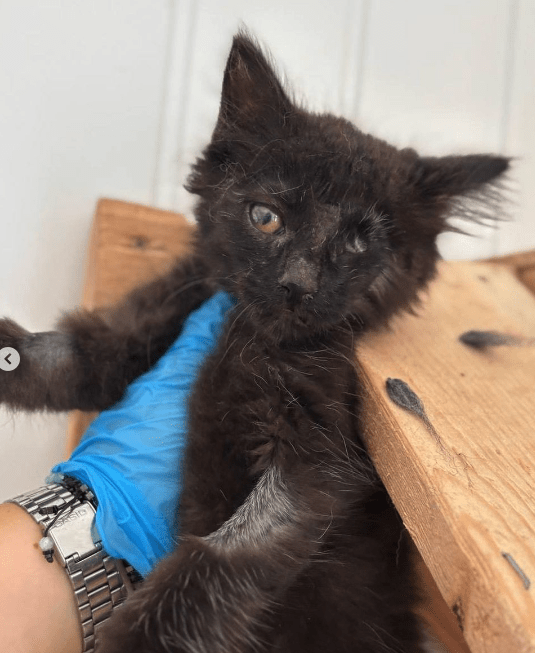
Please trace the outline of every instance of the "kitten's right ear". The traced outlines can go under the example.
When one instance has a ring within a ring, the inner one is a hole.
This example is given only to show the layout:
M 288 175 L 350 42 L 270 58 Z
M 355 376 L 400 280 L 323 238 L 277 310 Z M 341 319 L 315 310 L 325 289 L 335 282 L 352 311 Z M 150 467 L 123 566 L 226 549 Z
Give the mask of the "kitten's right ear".
M 292 103 L 282 86 L 272 66 L 258 45 L 246 32 L 240 32 L 234 38 L 224 75 L 220 110 L 214 134 L 218 136 L 240 129 L 251 129 L 256 131 L 263 126 L 271 130 L 284 125 L 288 116 L 293 110 Z

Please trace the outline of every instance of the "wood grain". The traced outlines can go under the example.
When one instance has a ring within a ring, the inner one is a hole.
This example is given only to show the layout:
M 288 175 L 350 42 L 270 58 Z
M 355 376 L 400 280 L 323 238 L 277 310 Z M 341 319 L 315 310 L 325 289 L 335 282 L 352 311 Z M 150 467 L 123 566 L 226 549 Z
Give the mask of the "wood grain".
M 428 634 L 433 643 L 432 653 L 471 653 L 462 633 L 455 615 L 444 600 L 429 570 L 418 552 L 415 548 L 416 572 L 419 583 L 422 601 L 415 611 L 427 627 Z
M 458 341 L 459 334 L 470 329 L 496 330 L 518 335 L 535 336 L 535 297 L 519 282 L 510 267 L 488 263 L 443 263 L 418 315 L 395 320 L 390 331 L 369 336 L 359 349 L 358 359 L 365 382 L 367 442 L 375 462 L 392 497 L 446 601 L 455 614 L 473 653 L 535 652 L 535 607 L 532 587 L 527 591 L 520 576 L 502 554 L 509 553 L 528 578 L 535 580 L 535 347 L 499 347 L 487 352 L 475 352 Z M 388 376 L 405 380 L 423 401 L 428 417 L 445 445 L 442 451 L 421 420 L 391 403 L 384 389 Z
M 488 262 L 498 265 L 507 266 L 513 272 L 520 282 L 530 289 L 532 293 L 535 293 L 535 249 L 530 251 L 499 257 L 488 259 Z
M 83 306 L 89 308 L 114 303 L 131 289 L 166 271 L 176 258 L 185 255 L 190 249 L 194 231 L 194 227 L 181 214 L 103 198 L 98 203 L 93 224 L 87 264 L 86 281 L 84 285 Z

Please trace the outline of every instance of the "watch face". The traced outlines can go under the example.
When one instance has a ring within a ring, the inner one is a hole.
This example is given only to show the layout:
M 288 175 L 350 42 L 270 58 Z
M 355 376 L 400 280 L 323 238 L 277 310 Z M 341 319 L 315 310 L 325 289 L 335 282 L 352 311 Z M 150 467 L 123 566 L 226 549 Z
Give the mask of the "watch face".
M 54 540 L 57 551 L 64 565 L 69 556 L 77 554 L 79 558 L 83 558 L 93 553 L 101 548 L 100 542 L 94 543 L 92 536 L 92 528 L 95 516 L 95 511 L 92 505 L 86 502 L 78 506 L 71 511 L 59 516 L 57 520 L 50 530 L 49 535 Z

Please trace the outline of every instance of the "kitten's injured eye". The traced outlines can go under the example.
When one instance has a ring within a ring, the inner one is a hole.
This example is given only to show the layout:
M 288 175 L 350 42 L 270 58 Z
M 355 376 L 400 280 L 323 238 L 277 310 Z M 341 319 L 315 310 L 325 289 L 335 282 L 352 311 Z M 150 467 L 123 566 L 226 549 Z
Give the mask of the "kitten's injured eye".
M 365 252 L 367 248 L 366 243 L 358 236 L 351 240 L 346 243 L 346 249 L 349 253 L 353 254 L 357 254 Z
M 283 225 L 282 219 L 268 207 L 260 204 L 254 204 L 250 206 L 249 211 L 250 219 L 254 227 L 266 234 L 274 234 L 278 232 L 282 229 Z

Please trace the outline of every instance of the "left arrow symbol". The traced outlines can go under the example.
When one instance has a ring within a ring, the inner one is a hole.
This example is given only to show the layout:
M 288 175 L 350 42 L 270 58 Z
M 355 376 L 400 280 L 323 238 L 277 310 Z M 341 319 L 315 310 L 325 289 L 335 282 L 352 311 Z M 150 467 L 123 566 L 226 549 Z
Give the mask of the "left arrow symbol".
M 0 370 L 7 371 L 11 371 L 15 370 L 18 366 L 20 362 L 20 356 L 17 350 L 11 347 L 4 347 L 0 349 Z

